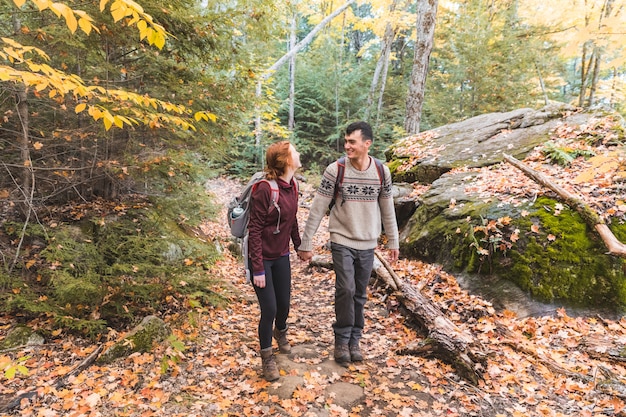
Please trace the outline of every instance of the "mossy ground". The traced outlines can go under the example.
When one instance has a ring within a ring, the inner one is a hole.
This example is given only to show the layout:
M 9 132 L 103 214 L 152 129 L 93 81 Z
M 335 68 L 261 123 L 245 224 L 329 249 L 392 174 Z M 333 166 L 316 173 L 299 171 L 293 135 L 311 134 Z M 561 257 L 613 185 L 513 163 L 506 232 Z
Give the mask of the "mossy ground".
M 0 274 L 0 311 L 26 320 L 37 317 L 44 317 L 55 325 L 90 336 L 96 336 L 108 328 L 124 328 L 144 316 L 176 310 L 186 302 L 218 304 L 222 299 L 209 289 L 213 284 L 206 272 L 220 256 L 215 244 L 202 239 L 194 232 L 203 221 L 215 218 L 219 209 L 207 194 L 203 184 L 210 174 L 200 161 L 183 152 L 148 162 L 141 172 L 142 178 L 153 190 L 150 197 L 130 195 L 120 202 L 96 201 L 78 205 L 48 208 L 46 214 L 55 209 L 54 220 L 27 224 L 5 221 L 0 229 L 0 246 L 15 250 L 16 242 L 21 242 L 21 252 L 4 257 L 5 267 Z M 7 262 L 13 259 L 18 260 L 11 267 Z

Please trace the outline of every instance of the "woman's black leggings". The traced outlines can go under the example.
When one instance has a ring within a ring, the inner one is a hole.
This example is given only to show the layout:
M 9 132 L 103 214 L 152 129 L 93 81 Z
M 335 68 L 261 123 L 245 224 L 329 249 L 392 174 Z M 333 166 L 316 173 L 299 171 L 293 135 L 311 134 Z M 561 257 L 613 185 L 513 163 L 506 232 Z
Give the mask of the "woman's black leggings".
M 281 330 L 287 327 L 287 320 L 290 308 L 291 284 L 291 275 L 290 260 L 289 256 L 283 256 L 275 260 L 264 260 L 266 284 L 265 288 L 260 288 L 252 284 L 257 296 L 261 312 L 258 328 L 258 333 L 261 349 L 270 348 L 272 345 L 272 334 L 274 325 Z

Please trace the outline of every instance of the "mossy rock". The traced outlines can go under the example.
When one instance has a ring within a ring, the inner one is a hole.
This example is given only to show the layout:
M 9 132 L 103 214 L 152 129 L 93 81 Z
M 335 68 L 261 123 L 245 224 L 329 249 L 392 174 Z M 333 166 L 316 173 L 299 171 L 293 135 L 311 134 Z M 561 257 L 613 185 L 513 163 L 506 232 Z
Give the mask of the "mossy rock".
M 155 343 L 158 343 L 164 340 L 171 334 L 171 330 L 163 320 L 155 316 L 148 316 L 143 319 L 141 323 L 136 327 L 125 337 L 121 340 L 117 342 L 106 351 L 98 358 L 97 362 L 101 364 L 108 363 L 120 358 L 125 357 L 135 352 L 147 352 L 151 351 Z
M 34 331 L 30 328 L 26 326 L 17 326 L 9 331 L 6 336 L 4 340 L 0 343 L 0 349 L 9 349 L 21 346 L 32 345 L 39 345 L 44 343 L 45 341 L 44 337 Z
M 500 202 L 497 198 L 484 200 L 464 193 L 461 174 L 444 176 L 433 184 L 433 188 L 423 196 L 422 202 L 401 237 L 401 248 L 403 255 L 441 264 L 451 271 L 489 274 L 511 280 L 538 300 L 549 302 L 560 301 L 567 305 L 584 307 L 603 305 L 613 306 L 618 312 L 626 308 L 626 260 L 605 254 L 606 249 L 594 230 L 590 230 L 579 215 L 566 207 L 556 215 L 557 201 L 546 197 L 514 207 Z M 611 228 L 614 234 L 623 241 L 626 236 L 626 225 L 612 224 Z

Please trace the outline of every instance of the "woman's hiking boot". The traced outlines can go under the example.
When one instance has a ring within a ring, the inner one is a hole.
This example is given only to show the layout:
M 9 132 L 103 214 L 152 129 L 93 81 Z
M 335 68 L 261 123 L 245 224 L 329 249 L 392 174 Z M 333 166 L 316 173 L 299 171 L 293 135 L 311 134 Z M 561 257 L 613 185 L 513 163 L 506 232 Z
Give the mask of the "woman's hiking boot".
M 291 347 L 289 342 L 287 338 L 287 332 L 288 328 L 287 327 L 283 330 L 279 330 L 279 329 L 275 327 L 273 332 L 273 336 L 276 340 L 278 344 L 280 353 L 287 354 L 291 353 Z
M 351 357 L 349 348 L 348 343 L 335 341 L 334 356 L 335 362 L 342 366 L 347 367 L 351 360 Z
M 263 377 L 268 381 L 274 381 L 279 379 L 280 375 L 276 364 L 275 357 L 271 346 L 270 348 L 262 349 L 260 353 L 262 361 L 262 365 Z
M 349 344 L 349 349 L 350 357 L 352 362 L 358 362 L 363 361 L 363 356 L 360 347 L 359 341 L 358 340 L 356 341 L 351 341 Z

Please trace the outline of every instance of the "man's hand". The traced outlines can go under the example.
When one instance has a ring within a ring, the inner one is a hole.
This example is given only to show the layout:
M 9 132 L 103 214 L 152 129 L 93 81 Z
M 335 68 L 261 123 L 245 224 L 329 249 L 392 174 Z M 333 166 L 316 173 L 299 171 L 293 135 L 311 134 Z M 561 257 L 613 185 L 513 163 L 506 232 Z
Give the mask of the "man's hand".
M 303 261 L 309 261 L 311 260 L 313 256 L 313 252 L 311 251 L 300 251 L 300 250 L 296 253 L 298 253 L 298 257 Z
M 266 285 L 266 283 L 265 274 L 261 275 L 257 275 L 253 276 L 253 281 L 254 285 L 260 288 L 264 288 Z
M 399 256 L 399 249 L 393 249 L 389 250 L 389 255 L 388 257 L 389 261 L 393 263 L 394 262 L 398 260 Z

